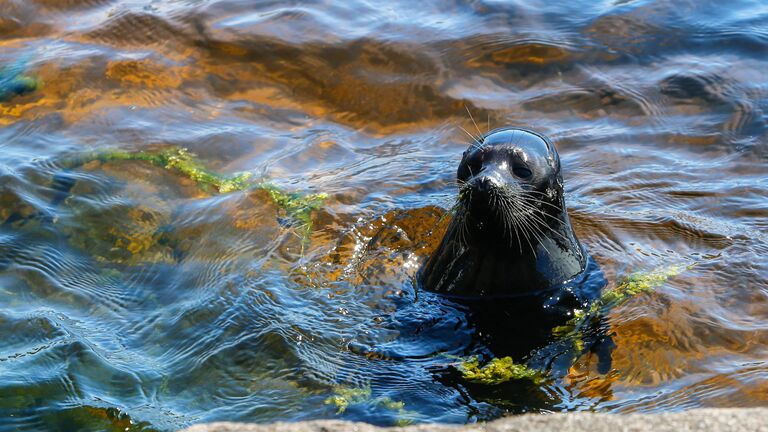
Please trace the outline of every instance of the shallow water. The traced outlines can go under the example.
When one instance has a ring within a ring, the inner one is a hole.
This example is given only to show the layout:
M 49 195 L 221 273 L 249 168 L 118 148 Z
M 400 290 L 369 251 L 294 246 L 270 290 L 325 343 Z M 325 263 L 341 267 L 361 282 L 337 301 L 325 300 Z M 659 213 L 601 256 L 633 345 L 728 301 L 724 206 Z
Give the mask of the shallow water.
M 768 117 L 768 8 L 760 1 L 420 2 L 266 2 L 206 0 L 0 0 L 0 96 L 0 430 L 174 430 L 200 421 L 266 421 L 339 418 L 385 424 L 416 422 L 472 422 L 525 411 L 659 412 L 701 407 L 768 406 Z M 454 356 L 489 355 L 464 309 L 413 287 L 412 276 L 439 239 L 443 215 L 455 197 L 454 172 L 471 133 L 507 125 L 529 126 L 550 136 L 560 150 L 569 211 L 576 230 L 611 287 L 634 271 L 693 261 L 698 265 L 612 311 L 607 322 L 615 344 L 612 373 L 600 374 L 589 354 L 578 359 L 567 372 L 540 386 L 517 382 L 488 387 L 462 381 Z M 162 149 L 185 146 L 207 166 L 223 174 L 250 172 L 292 192 L 326 192 L 330 197 L 315 214 L 308 243 L 261 190 L 216 194 L 175 172 L 139 162 L 68 164 L 89 151 Z M 33 89 L 9 83 L 22 76 L 35 77 L 40 85 Z M 329 398 L 346 394 L 352 402 L 343 412 Z

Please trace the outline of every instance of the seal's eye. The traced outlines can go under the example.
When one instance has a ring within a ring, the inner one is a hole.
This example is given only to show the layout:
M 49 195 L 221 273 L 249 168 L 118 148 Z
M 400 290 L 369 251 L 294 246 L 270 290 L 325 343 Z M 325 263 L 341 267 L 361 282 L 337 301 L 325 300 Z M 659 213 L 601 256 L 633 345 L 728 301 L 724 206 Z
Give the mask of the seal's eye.
M 514 167 L 513 168 L 513 173 L 517 176 L 521 178 L 526 179 L 530 178 L 532 175 L 532 171 L 529 169 L 523 166 L 516 166 Z

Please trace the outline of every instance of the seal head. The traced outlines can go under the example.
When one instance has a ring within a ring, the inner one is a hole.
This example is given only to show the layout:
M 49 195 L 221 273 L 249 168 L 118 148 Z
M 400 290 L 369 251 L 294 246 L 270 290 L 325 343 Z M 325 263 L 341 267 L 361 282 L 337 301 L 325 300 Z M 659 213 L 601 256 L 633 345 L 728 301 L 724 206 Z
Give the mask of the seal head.
M 586 265 L 586 253 L 573 232 L 565 205 L 559 157 L 555 148 L 547 138 L 533 131 L 517 128 L 503 128 L 489 132 L 465 151 L 457 172 L 457 179 L 460 186 L 459 197 L 452 220 L 437 250 L 433 253 L 418 274 L 423 288 L 457 297 L 511 297 L 534 294 L 561 286 L 583 272 Z

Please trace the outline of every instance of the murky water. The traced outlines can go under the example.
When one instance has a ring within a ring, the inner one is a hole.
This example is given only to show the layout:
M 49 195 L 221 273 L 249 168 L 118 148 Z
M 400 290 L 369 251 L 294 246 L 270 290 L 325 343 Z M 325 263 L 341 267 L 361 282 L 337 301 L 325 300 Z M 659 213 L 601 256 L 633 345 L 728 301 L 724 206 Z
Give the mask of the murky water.
M 610 412 L 658 412 L 700 407 L 768 406 L 768 80 L 768 8 L 760 1 L 389 2 L 385 6 L 365 1 L 254 2 L 243 0 L 0 0 L 0 169 L 0 430 L 172 430 L 199 422 L 219 420 L 266 421 L 339 418 L 387 424 L 414 422 L 472 422 L 525 411 L 596 410 Z M 539 386 L 518 382 L 489 387 L 465 382 L 455 366 L 457 356 L 490 355 L 467 310 L 414 287 L 412 276 L 439 239 L 443 215 L 455 197 L 454 170 L 469 139 L 461 129 L 476 132 L 469 110 L 480 130 L 508 125 L 528 126 L 551 136 L 561 152 L 569 212 L 578 235 L 612 287 L 632 272 L 673 263 L 699 263 L 650 294 L 640 296 L 612 311 L 607 321 L 616 346 L 610 374 L 600 374 L 587 354 L 562 375 Z M 211 169 L 224 175 L 247 171 L 288 191 L 330 195 L 313 217 L 309 242 L 302 242 L 302 228 L 285 220 L 264 190 L 213 193 L 176 171 L 137 161 L 68 163 L 93 150 L 147 151 L 186 147 Z

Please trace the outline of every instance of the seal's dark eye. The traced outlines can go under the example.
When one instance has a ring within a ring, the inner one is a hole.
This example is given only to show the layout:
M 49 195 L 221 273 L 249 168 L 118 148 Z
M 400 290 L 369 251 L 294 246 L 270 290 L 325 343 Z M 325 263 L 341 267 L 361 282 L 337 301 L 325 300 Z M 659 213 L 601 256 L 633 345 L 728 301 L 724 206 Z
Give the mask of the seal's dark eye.
M 513 169 L 513 173 L 517 176 L 521 178 L 526 179 L 530 178 L 532 175 L 532 171 L 529 169 L 523 166 L 515 166 Z
M 466 158 L 466 162 L 467 166 L 472 174 L 473 175 L 478 173 L 482 168 L 483 156 L 482 152 L 473 152 Z

